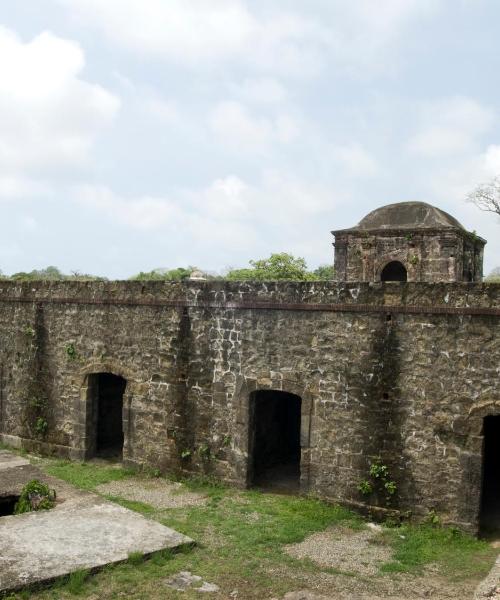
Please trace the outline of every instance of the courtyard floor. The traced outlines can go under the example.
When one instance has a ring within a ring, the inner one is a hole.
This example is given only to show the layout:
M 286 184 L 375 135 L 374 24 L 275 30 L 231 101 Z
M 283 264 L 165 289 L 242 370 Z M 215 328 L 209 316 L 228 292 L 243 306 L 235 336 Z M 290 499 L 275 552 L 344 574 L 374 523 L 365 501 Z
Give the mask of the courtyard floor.
M 58 579 L 47 588 L 20 591 L 7 597 L 11 600 L 39 600 L 81 598 L 85 600 L 118 599 L 137 600 L 209 598 L 220 599 L 288 600 L 317 599 L 361 600 L 389 598 L 410 600 L 419 598 L 471 600 L 479 583 L 488 573 L 499 552 L 490 544 L 440 526 L 379 527 L 369 524 L 348 510 L 330 505 L 313 498 L 231 489 L 205 479 L 193 479 L 182 483 L 136 474 L 117 465 L 102 463 L 82 464 L 29 457 L 48 476 L 61 480 L 80 490 L 99 494 L 102 500 L 138 513 L 154 524 L 165 525 L 195 540 L 196 546 L 183 545 L 177 552 L 166 550 L 145 558 L 138 552 L 131 554 L 126 562 L 107 567 L 92 575 L 88 569 L 80 569 L 68 577 Z

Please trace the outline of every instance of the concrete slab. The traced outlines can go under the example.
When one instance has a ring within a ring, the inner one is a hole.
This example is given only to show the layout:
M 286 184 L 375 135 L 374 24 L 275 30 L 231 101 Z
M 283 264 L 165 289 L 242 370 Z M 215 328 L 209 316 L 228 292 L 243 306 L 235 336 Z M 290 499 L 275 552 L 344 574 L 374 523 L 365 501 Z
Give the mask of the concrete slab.
M 54 579 L 80 569 L 93 569 L 125 560 L 132 551 L 148 554 L 164 549 L 173 549 L 192 543 L 191 539 L 171 529 L 120 506 L 107 501 L 95 494 L 78 490 L 59 480 L 45 476 L 35 467 L 23 464 L 3 469 L 0 478 L 0 490 L 9 480 L 8 487 L 17 489 L 22 481 L 36 477 L 47 482 L 57 493 L 58 503 L 55 509 L 0 518 L 0 591 L 12 590 Z M 17 485 L 12 484 L 17 471 Z
M 492 568 L 486 578 L 480 583 L 475 591 L 474 600 L 500 599 L 500 557 L 499 555 Z
M 9 469 L 30 464 L 28 460 L 22 457 L 16 455 L 8 451 L 0 449 L 0 471 Z

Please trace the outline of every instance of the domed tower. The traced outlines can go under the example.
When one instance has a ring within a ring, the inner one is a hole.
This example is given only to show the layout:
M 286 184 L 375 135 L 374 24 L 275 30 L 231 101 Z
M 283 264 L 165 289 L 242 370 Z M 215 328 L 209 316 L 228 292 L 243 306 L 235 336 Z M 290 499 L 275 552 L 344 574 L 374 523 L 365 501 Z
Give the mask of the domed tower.
M 335 237 L 335 272 L 337 281 L 378 281 L 473 282 L 482 280 L 483 252 L 486 241 L 472 232 L 468 232 L 455 218 L 438 208 L 422 202 L 404 202 L 384 206 L 371 212 L 355 227 L 331 232 Z

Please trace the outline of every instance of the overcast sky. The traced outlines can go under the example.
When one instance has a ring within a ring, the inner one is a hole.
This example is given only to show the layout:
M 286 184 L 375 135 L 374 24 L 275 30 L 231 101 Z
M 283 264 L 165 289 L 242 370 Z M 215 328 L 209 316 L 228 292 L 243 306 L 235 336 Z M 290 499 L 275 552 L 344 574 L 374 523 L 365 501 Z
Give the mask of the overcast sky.
M 2 218 L 0 269 L 7 273 L 55 265 L 67 272 L 75 270 L 124 279 L 140 270 L 191 265 L 217 271 L 283 250 L 306 258 L 310 268 L 333 261 L 331 230 L 351 226 L 376 207 L 397 201 L 420 200 L 434 204 L 456 216 L 467 228 L 486 238 L 486 272 L 500 263 L 500 221 L 465 202 L 465 195 L 478 183 L 500 173 L 500 4 L 499 0 L 39 0 L 2 0 L 0 7 L 0 207 Z

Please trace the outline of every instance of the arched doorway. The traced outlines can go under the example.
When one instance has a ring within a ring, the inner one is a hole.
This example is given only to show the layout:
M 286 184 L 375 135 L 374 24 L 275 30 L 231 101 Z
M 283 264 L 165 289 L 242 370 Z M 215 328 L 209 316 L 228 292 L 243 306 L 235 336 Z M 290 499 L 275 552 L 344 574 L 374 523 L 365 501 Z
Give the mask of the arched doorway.
M 87 391 L 87 401 L 88 405 L 87 418 L 87 458 L 96 457 L 115 459 L 122 459 L 124 437 L 123 428 L 123 398 L 127 382 L 123 377 L 107 372 L 88 374 Z
M 487 536 L 492 533 L 497 537 L 500 532 L 500 415 L 486 416 L 483 421 L 483 461 L 481 495 L 481 503 L 479 525 L 481 534 Z
M 397 261 L 391 261 L 384 267 L 381 273 L 381 281 L 390 281 L 407 282 L 407 270 L 401 262 Z
M 251 471 L 250 484 L 263 487 L 291 491 L 296 491 L 300 486 L 300 467 L 301 449 L 300 440 L 301 418 L 301 397 L 294 394 L 275 390 L 260 390 L 250 393 L 250 451 Z

